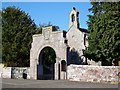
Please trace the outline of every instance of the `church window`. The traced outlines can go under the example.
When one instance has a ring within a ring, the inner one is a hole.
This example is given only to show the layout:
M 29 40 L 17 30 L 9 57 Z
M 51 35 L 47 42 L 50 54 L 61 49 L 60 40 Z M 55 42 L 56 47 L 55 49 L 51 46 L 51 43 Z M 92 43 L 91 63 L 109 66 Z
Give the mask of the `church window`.
M 72 14 L 72 22 L 76 21 L 75 20 L 75 16 L 76 15 Z

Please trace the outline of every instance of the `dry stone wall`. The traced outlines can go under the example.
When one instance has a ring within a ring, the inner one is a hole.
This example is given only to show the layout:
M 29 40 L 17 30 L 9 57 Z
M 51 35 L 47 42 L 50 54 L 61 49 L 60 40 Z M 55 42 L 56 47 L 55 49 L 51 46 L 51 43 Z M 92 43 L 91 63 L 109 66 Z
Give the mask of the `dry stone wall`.
M 108 83 L 117 83 L 120 77 L 119 74 L 120 74 L 119 67 L 117 66 L 95 66 L 81 65 L 70 65 L 69 67 L 68 65 L 67 72 L 68 77 L 67 75 L 68 80 L 76 81 L 89 82 L 93 82 Z
M 0 70 L 0 78 L 8 78 L 21 79 L 30 79 L 30 68 L 28 67 L 2 67 Z
M 20 79 L 18 78 L 26 79 L 30 79 L 30 68 L 28 67 L 12 67 L 11 74 L 11 78 L 13 78 Z

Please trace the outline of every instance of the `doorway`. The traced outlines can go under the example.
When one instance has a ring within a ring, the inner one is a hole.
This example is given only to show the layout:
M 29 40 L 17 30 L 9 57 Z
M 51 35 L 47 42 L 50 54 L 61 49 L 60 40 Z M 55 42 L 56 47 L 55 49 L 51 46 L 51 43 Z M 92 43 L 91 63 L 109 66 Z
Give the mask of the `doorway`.
M 37 66 L 37 79 L 40 80 L 54 80 L 55 78 L 55 67 L 54 66 L 56 65 L 54 65 L 56 62 L 56 54 L 53 48 L 49 47 L 46 47 L 42 49 L 39 55 L 39 64 Z

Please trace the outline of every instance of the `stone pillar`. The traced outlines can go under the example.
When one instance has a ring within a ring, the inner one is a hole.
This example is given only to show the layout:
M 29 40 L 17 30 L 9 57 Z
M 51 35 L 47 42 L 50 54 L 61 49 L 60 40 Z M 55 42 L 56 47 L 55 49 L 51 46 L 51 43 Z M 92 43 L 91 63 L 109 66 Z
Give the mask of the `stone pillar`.
M 60 58 L 56 58 L 55 69 L 55 74 L 54 72 L 55 76 L 55 80 L 59 80 L 61 75 L 60 74 L 60 70 L 61 72 L 60 67 L 60 63 L 59 62 Z
M 59 78 L 58 74 L 60 73 L 58 72 L 59 68 L 58 66 L 60 66 L 58 64 L 60 63 L 56 62 L 55 65 L 55 71 L 54 75 L 55 73 L 54 77 L 55 75 L 55 80 L 58 80 Z
M 62 80 L 66 80 L 66 72 L 62 71 L 61 72 L 61 78 Z
M 37 63 L 36 59 L 31 59 L 30 64 L 30 78 L 33 79 L 37 80 Z
M 34 59 L 32 49 L 30 51 L 30 79 L 34 79 L 34 74 L 33 76 L 34 70 Z

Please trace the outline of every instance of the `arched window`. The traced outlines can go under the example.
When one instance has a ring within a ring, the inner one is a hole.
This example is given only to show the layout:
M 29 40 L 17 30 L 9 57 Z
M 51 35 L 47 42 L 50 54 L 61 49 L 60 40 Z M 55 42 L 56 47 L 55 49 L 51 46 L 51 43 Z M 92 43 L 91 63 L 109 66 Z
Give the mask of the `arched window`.
M 75 16 L 76 15 L 72 14 L 72 22 L 76 21 L 75 20 Z
M 67 61 L 63 60 L 61 62 L 61 71 L 66 71 L 66 62 Z

